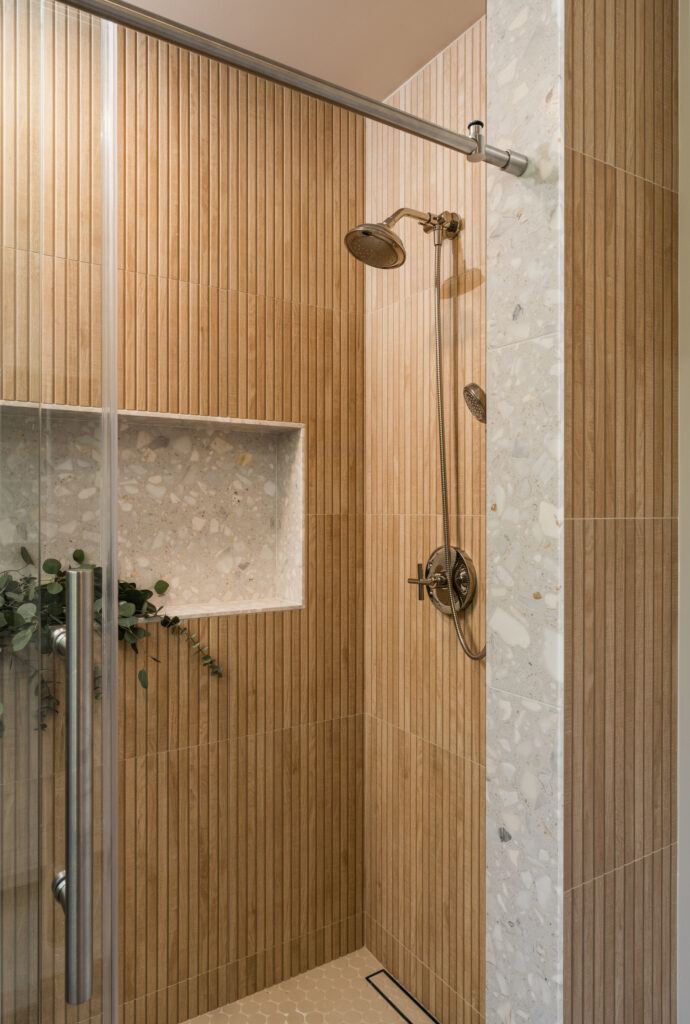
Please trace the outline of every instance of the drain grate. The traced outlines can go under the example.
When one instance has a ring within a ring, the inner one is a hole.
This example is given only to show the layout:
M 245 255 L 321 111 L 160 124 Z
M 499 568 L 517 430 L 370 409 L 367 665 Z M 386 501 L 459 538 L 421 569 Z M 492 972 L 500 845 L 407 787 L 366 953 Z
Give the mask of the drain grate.
M 419 1002 L 384 969 L 382 969 L 367 976 L 366 980 L 399 1015 L 408 1024 L 441 1024 L 438 1020 L 427 1012 Z

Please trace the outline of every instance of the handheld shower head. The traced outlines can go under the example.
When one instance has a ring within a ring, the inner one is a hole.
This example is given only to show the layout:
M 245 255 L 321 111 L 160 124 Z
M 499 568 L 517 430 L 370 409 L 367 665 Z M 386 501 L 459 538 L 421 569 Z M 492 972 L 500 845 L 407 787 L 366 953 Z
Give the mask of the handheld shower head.
M 463 396 L 467 406 L 472 415 L 480 422 L 486 423 L 486 397 L 482 388 L 477 384 L 473 382 L 463 387 Z
M 406 258 L 406 252 L 400 237 L 384 223 L 372 224 L 365 223 L 352 229 L 345 235 L 345 244 L 351 254 L 360 261 L 371 267 L 379 269 L 393 269 L 402 265 Z

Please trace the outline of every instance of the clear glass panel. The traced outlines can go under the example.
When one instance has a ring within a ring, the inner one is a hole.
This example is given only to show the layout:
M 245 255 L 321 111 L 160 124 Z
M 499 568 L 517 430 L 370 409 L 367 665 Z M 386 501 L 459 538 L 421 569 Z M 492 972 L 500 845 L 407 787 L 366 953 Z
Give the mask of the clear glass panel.
M 112 1019 L 115 899 L 112 743 L 116 630 L 112 605 L 113 551 L 111 413 L 111 355 L 114 342 L 111 154 L 113 110 L 111 26 L 59 4 L 29 0 L 2 0 L 0 7 L 0 145 L 2 261 L 0 269 L 0 701 L 2 705 L 0 756 L 0 1017 L 2 1024 Z M 93 935 L 91 999 L 76 1011 L 66 1006 L 65 973 L 72 963 L 65 946 L 65 913 L 52 894 L 53 878 L 66 867 L 66 658 L 53 652 L 52 630 L 66 623 L 66 568 L 84 563 L 93 565 L 97 596 L 104 596 L 104 609 L 91 623 L 95 670 L 80 681 L 92 693 L 93 884 L 90 890 Z

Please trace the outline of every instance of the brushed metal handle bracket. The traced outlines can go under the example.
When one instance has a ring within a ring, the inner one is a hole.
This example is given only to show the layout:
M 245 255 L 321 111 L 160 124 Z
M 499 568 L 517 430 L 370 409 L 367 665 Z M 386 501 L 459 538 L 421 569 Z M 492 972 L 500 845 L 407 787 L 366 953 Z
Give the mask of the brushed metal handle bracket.
M 64 657 L 67 655 L 67 630 L 65 626 L 56 626 L 51 631 L 51 644 L 54 653 Z
M 53 652 L 66 658 L 66 869 L 59 872 L 53 880 L 51 888 L 54 896 L 65 912 L 65 1000 L 70 1005 L 79 1005 L 91 999 L 92 987 L 92 715 L 94 596 L 93 569 L 77 568 L 66 571 L 66 626 L 55 628 L 51 634 Z
M 54 877 L 51 887 L 52 892 L 56 901 L 66 913 L 66 894 L 67 890 L 66 873 L 63 869 Z

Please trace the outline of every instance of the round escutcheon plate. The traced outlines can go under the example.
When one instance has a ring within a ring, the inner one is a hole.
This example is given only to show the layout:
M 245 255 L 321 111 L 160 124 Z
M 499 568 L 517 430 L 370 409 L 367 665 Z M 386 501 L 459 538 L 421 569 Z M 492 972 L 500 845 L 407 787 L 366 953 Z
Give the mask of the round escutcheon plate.
M 464 610 L 473 600 L 476 588 L 476 572 L 473 564 L 469 556 L 459 549 L 451 546 L 452 577 L 455 606 L 456 612 Z M 439 574 L 445 575 L 446 571 L 445 548 L 441 546 L 434 550 L 430 556 L 426 565 L 425 574 L 427 578 Z M 429 588 L 429 596 L 435 607 L 444 614 L 452 615 L 448 586 Z

